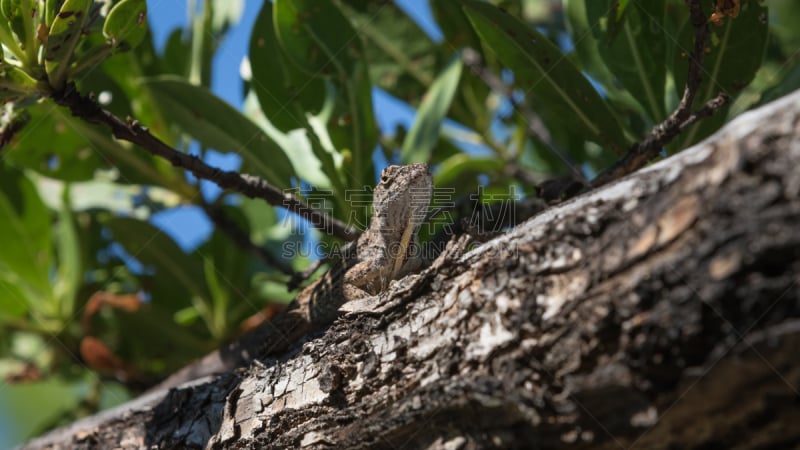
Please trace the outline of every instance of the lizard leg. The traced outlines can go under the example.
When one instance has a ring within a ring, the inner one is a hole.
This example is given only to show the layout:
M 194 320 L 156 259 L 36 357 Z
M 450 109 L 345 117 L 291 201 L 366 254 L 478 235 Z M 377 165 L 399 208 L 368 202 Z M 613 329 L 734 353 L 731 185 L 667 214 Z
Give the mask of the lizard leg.
M 374 261 L 362 261 L 349 269 L 345 276 L 343 285 L 355 288 L 363 292 L 367 295 L 374 295 L 379 293 L 389 285 L 391 267 L 386 267 L 386 264 Z M 357 298 L 364 297 L 362 295 Z

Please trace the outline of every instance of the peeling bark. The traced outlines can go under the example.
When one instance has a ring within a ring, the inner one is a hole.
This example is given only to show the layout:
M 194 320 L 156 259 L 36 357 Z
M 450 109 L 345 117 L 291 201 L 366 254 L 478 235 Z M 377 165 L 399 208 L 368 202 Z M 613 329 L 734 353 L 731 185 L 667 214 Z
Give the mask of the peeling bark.
M 347 305 L 347 314 L 326 331 L 281 358 L 135 401 L 32 441 L 26 448 L 462 448 L 582 448 L 787 447 L 800 445 L 800 364 L 795 354 L 800 338 L 800 91 L 736 119 L 709 140 L 622 180 L 548 210 L 495 239 L 462 253 L 457 241 L 426 271 L 399 281 L 381 295 Z

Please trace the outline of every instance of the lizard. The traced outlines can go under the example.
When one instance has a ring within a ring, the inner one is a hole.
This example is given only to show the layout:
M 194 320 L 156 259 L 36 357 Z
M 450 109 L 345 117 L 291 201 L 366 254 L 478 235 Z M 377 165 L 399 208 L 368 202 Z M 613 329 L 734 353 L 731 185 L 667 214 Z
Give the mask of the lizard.
M 152 392 L 168 389 L 211 374 L 227 372 L 247 364 L 255 359 L 283 352 L 305 335 L 331 324 L 339 315 L 339 309 L 345 302 L 378 294 L 388 288 L 390 282 L 420 269 L 422 264 L 417 233 L 426 216 L 433 189 L 432 177 L 426 164 L 417 163 L 403 166 L 392 165 L 383 170 L 378 184 L 373 191 L 373 212 L 369 227 L 354 241 L 343 247 L 341 257 L 335 261 L 327 272 L 302 290 L 282 313 L 232 342 L 181 369 L 148 391 Z

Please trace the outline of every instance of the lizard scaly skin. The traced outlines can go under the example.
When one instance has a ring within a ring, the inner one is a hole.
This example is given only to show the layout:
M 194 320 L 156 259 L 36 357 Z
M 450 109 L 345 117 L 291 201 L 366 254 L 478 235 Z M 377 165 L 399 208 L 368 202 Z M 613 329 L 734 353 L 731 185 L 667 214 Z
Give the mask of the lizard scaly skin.
M 373 213 L 369 228 L 353 243 L 344 248 L 342 259 L 336 261 L 328 272 L 304 289 L 283 313 L 233 342 L 180 370 L 155 387 L 151 391 L 167 389 L 207 375 L 229 371 L 242 366 L 257 357 L 263 357 L 284 351 L 306 334 L 330 324 L 338 317 L 340 306 L 347 301 L 378 294 L 386 289 L 391 281 L 417 270 L 421 265 L 417 232 L 425 217 L 430 201 L 433 184 L 427 166 L 423 164 L 413 164 L 405 166 L 388 166 L 383 172 L 373 194 Z

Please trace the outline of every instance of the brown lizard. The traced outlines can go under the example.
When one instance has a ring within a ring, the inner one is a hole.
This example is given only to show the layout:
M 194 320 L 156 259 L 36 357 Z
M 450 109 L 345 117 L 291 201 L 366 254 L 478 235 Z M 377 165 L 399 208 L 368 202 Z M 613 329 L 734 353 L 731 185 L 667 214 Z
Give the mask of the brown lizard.
M 432 193 L 432 180 L 426 164 L 412 164 L 405 166 L 390 166 L 383 170 L 380 181 L 373 192 L 373 213 L 369 228 L 354 242 L 345 246 L 341 258 L 333 264 L 329 271 L 300 292 L 292 303 L 281 314 L 231 343 L 180 370 L 149 391 L 155 391 L 170 388 L 210 374 L 226 372 L 242 366 L 255 359 L 284 351 L 306 334 L 330 324 L 338 317 L 340 306 L 348 301 L 380 293 L 388 287 L 390 282 L 419 269 L 421 265 L 417 232 L 425 218 Z

